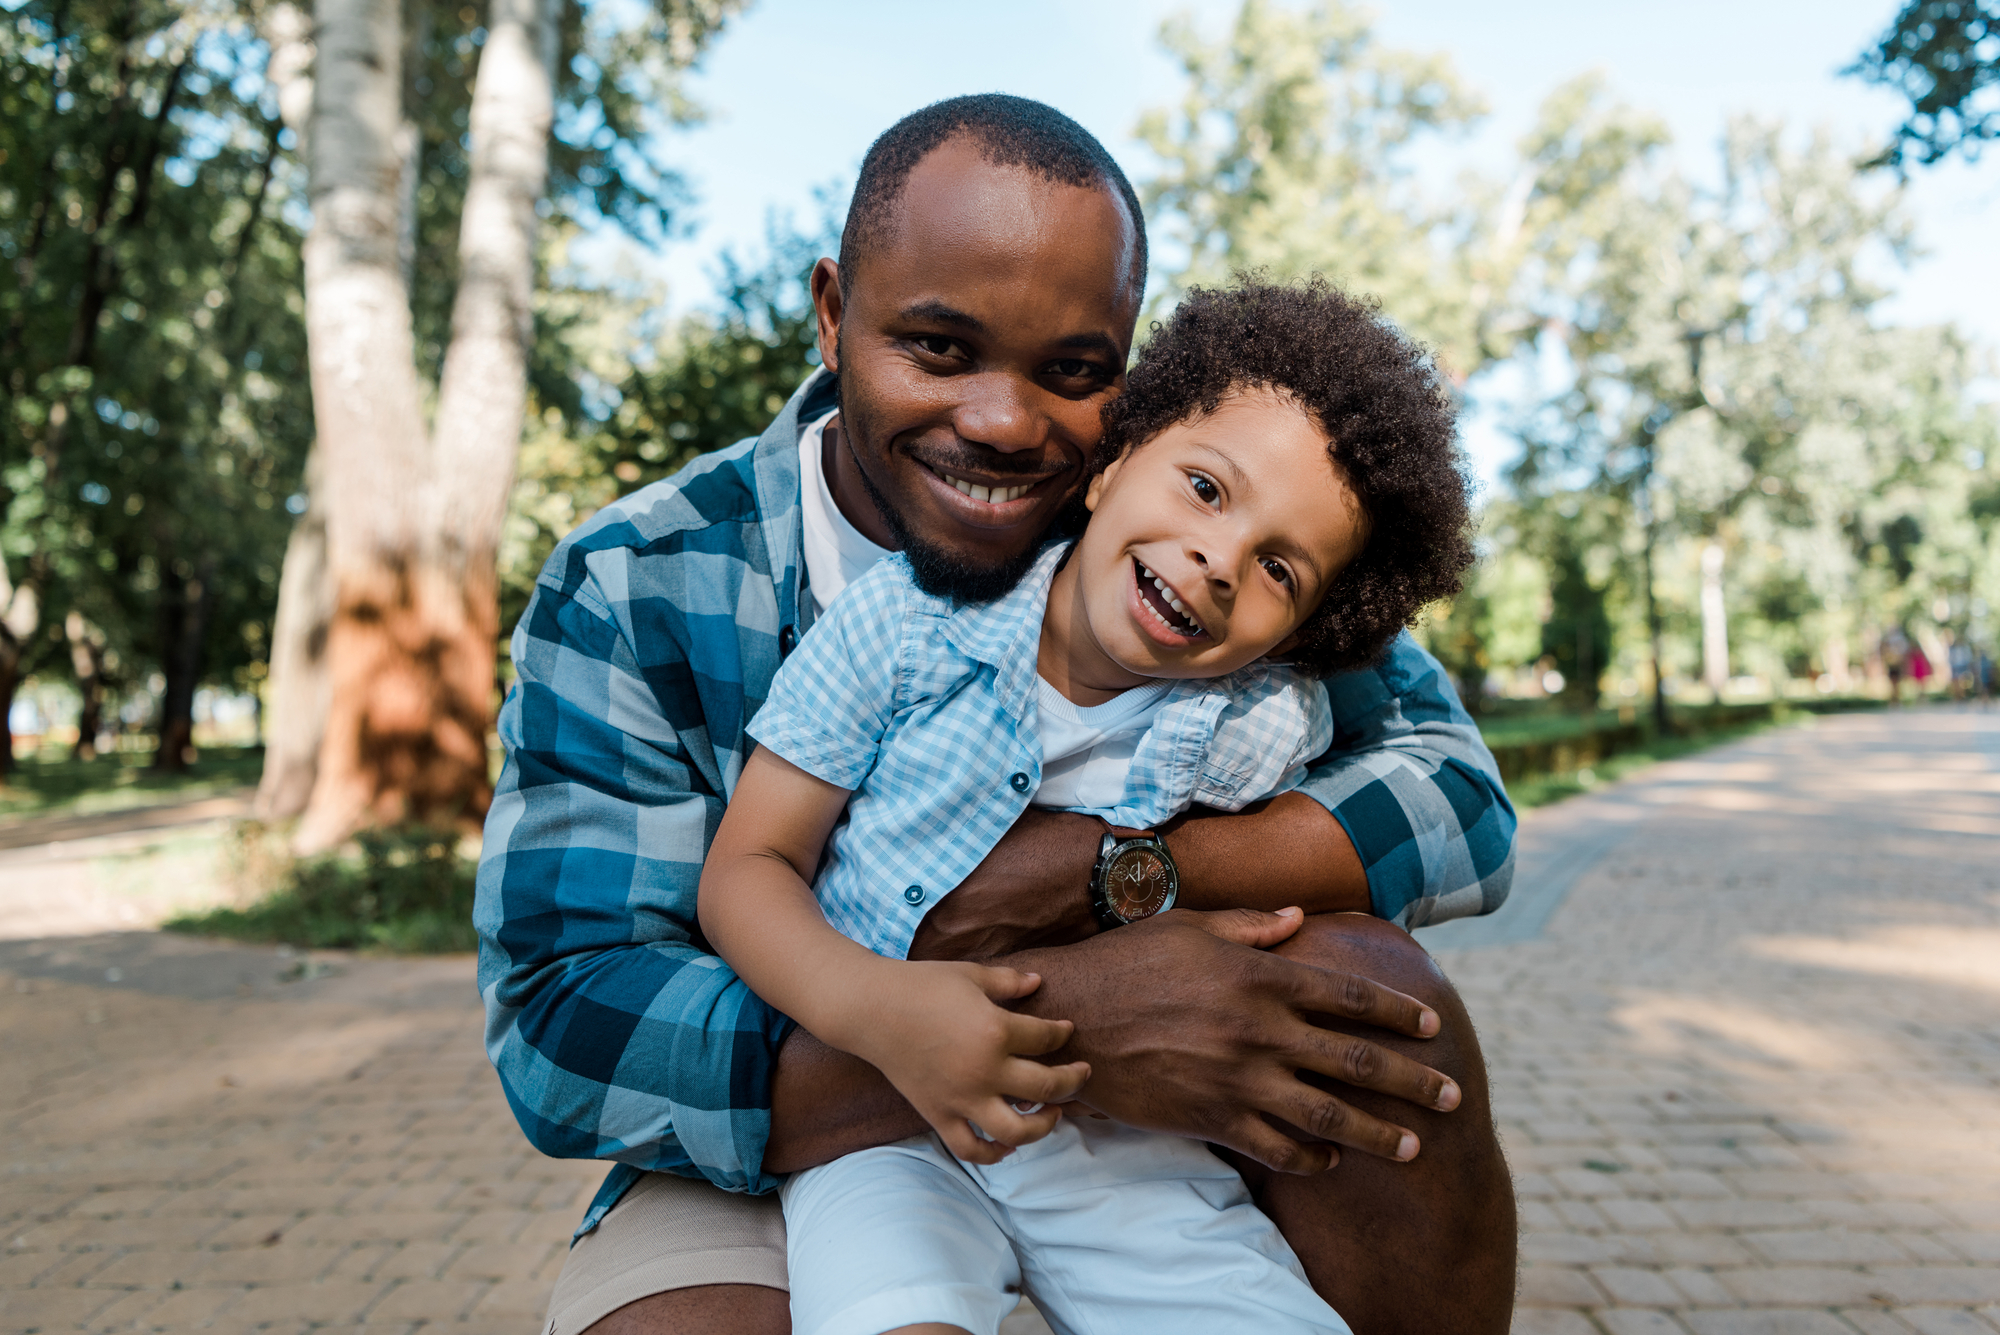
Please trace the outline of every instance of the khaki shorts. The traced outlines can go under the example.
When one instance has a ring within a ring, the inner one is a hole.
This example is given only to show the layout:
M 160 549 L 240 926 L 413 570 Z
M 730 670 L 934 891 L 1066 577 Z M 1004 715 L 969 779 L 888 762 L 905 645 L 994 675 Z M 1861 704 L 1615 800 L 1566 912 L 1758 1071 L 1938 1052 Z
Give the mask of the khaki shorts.
M 657 1293 L 703 1285 L 748 1284 L 788 1291 L 785 1233 L 781 1205 L 776 1194 L 755 1197 L 723 1191 L 709 1182 L 650 1172 L 640 1179 L 594 1229 L 572 1247 L 552 1293 L 543 1335 L 577 1335 L 618 1308 Z

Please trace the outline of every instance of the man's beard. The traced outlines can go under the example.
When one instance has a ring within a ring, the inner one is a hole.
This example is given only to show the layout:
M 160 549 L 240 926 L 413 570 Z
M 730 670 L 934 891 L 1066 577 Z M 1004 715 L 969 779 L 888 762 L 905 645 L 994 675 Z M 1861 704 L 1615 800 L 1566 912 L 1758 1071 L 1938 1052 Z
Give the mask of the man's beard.
M 877 510 L 909 562 L 916 585 L 930 595 L 964 603 L 986 603 L 1011 592 L 1030 569 L 1039 553 L 1040 542 L 1030 544 L 1026 549 L 997 566 L 972 565 L 947 549 L 922 539 L 908 525 L 857 459 L 857 472 Z

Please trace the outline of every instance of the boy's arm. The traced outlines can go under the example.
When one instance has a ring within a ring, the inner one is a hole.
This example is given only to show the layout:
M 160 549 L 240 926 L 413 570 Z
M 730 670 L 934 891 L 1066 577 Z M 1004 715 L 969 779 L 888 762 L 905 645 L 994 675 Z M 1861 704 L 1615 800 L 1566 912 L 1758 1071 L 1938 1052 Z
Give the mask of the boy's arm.
M 1069 1022 L 1021 1016 L 994 1004 L 1026 996 L 1040 980 L 1013 970 L 961 963 L 912 963 L 882 958 L 828 925 L 806 882 L 850 794 L 760 747 L 748 760 L 710 850 L 700 887 L 700 919 L 706 937 L 757 994 L 842 1051 L 858 1055 L 883 1071 L 933 1125 L 956 1155 L 971 1162 L 994 1163 L 1009 1146 L 1039 1138 L 1054 1124 L 1055 1110 L 1025 1117 L 1006 1105 L 1009 1097 L 1050 1104 L 1072 1097 L 1089 1071 L 1081 1064 L 1053 1067 L 1026 1060 L 1060 1048 L 1071 1035 Z M 975 1121 L 992 1139 L 976 1140 L 967 1122 Z

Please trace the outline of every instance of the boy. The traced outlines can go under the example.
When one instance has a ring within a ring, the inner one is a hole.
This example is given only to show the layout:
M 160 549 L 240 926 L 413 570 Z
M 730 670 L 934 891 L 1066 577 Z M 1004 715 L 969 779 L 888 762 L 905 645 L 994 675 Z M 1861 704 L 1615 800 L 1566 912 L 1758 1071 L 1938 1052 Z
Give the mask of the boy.
M 1332 738 L 1325 698 L 1310 677 L 1370 661 L 1424 604 L 1453 592 L 1470 556 L 1450 410 L 1427 362 L 1365 307 L 1318 283 L 1192 293 L 1149 346 L 1108 416 L 1081 540 L 1045 549 L 1013 594 L 969 607 L 921 593 L 903 560 L 885 561 L 852 587 L 784 668 L 750 730 L 762 745 L 739 779 L 701 880 L 701 920 L 709 939 L 755 990 L 823 1040 L 873 1062 L 931 1123 L 936 1136 L 863 1152 L 796 1176 L 785 1189 L 794 1315 L 799 1331 L 995 1330 L 1024 1279 L 1059 1330 L 1201 1330 L 1251 1320 L 1259 1329 L 1344 1330 L 1236 1176 L 1196 1142 L 1060 1118 L 1090 1072 L 1029 1060 L 1060 1049 L 1069 1027 L 1003 1010 L 1038 981 L 1010 970 L 903 959 L 925 909 L 975 867 L 1029 802 L 1097 813 L 1113 828 L 1150 828 L 1195 803 L 1232 810 L 1285 791 Z M 1158 840 L 1107 836 L 1095 892 L 1107 928 L 1171 907 L 1174 870 Z

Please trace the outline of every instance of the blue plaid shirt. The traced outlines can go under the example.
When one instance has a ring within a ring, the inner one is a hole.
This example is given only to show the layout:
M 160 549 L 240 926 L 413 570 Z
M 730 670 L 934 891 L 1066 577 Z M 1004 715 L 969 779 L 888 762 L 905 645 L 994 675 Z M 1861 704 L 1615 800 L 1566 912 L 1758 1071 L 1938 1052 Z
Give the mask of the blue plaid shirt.
M 507 757 L 486 826 L 475 911 L 489 1054 L 524 1133 L 546 1155 L 617 1161 L 581 1226 L 589 1230 L 645 1169 L 701 1176 L 734 1191 L 770 1192 L 780 1180 L 763 1167 L 776 1051 L 792 1023 L 763 1004 L 699 938 L 695 903 L 703 858 L 751 742 L 746 730 L 785 655 L 811 625 L 811 598 L 805 594 L 797 442 L 804 427 L 834 406 L 834 381 L 821 371 L 804 383 L 762 437 L 700 458 L 672 478 L 628 495 L 573 532 L 551 555 L 512 642 L 517 680 L 498 721 Z M 1381 665 L 1328 680 L 1336 742 L 1300 786 L 1343 823 L 1366 867 L 1376 914 L 1412 926 L 1497 908 L 1511 880 L 1515 818 L 1492 760 L 1436 662 L 1402 636 Z
M 903 958 L 930 906 L 968 877 L 1028 807 L 1041 785 L 1043 754 L 1036 701 L 1037 655 L 1049 585 L 1069 544 L 1050 544 L 1012 592 L 987 604 L 960 605 L 919 590 L 902 556 L 885 559 L 842 593 L 815 631 L 783 665 L 749 730 L 759 744 L 820 779 L 854 793 L 833 833 L 813 889 L 829 923 L 846 936 L 889 958 Z M 1258 663 L 1222 679 L 1177 681 L 1163 698 L 1132 759 L 1119 803 L 1096 813 L 1122 828 L 1151 828 L 1196 804 L 1233 811 L 1293 786 L 1333 738 L 1329 709 L 1320 684 L 1287 667 Z

